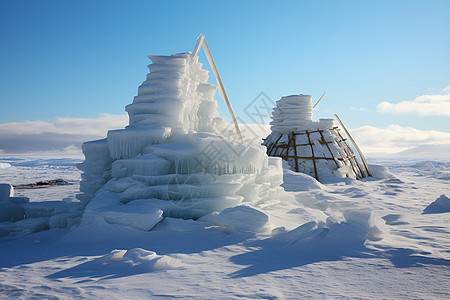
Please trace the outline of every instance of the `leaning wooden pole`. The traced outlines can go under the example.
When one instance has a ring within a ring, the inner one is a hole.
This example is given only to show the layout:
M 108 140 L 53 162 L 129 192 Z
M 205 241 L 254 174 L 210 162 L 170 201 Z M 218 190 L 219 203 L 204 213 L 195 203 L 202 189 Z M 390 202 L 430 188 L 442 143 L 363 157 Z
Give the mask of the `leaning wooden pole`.
M 315 109 L 315 108 L 319 103 L 322 99 L 326 93 L 325 91 L 322 96 L 320 98 L 314 105 L 312 108 Z
M 203 46 L 204 51 L 208 61 L 215 76 L 219 87 L 219 93 L 225 102 L 227 106 L 229 112 L 232 118 L 238 138 L 243 142 L 243 139 L 236 119 L 230 103 L 226 93 L 220 76 L 209 49 L 204 36 L 201 33 L 197 40 L 193 53 L 193 55 L 197 55 L 201 47 Z
M 342 127 L 345 132 L 349 138 L 359 154 L 363 164 L 366 170 L 367 175 L 372 178 L 372 174 L 371 174 L 366 160 L 362 152 L 358 146 L 355 141 L 350 134 L 340 119 L 336 114 L 333 115 L 337 118 L 336 119 Z

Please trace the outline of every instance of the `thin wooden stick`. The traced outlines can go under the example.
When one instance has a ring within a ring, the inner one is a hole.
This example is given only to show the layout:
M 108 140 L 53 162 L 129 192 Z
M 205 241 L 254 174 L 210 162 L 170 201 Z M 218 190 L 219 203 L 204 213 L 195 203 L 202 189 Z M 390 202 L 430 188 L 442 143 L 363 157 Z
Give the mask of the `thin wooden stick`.
M 292 134 L 293 143 L 295 159 L 295 165 L 296 163 L 295 168 L 296 172 L 299 172 L 298 167 L 297 149 L 296 141 L 295 136 L 296 135 Z
M 319 103 L 322 99 L 326 93 L 325 91 L 322 96 L 320 98 L 315 104 L 313 107 L 314 110 L 315 108 Z
M 322 132 L 320 132 L 320 134 L 322 138 L 322 139 L 326 146 L 334 161 L 336 165 L 337 169 L 339 169 L 339 165 L 337 161 L 336 161 L 334 156 L 329 146 L 327 141 L 326 141 Z
M 358 146 L 355 141 L 349 133 L 348 131 L 340 119 L 337 115 L 338 114 L 334 114 L 334 115 L 339 123 L 340 124 L 350 140 L 355 147 L 360 156 L 360 157 L 365 168 L 368 176 L 372 177 L 372 174 L 371 174 L 366 160 L 365 159 L 364 154 L 363 156 L 362 152 Z
M 220 76 L 209 49 L 206 40 L 203 35 L 200 35 L 197 41 L 199 44 L 199 46 L 197 50 L 197 45 L 196 43 L 196 48 L 193 50 L 198 52 L 200 47 L 202 46 L 208 61 L 215 76 L 218 84 L 219 86 L 219 93 L 221 97 L 222 97 L 226 104 L 229 112 L 232 118 L 238 138 L 242 141 L 243 141 L 243 139 L 236 119 L 232 109 L 226 93 Z
M 313 145 L 312 145 L 309 132 L 306 129 L 307 138 L 308 136 L 308 141 L 311 147 L 312 157 L 314 157 L 314 152 Z M 317 169 L 315 159 L 313 159 L 313 163 L 315 175 L 315 178 L 319 181 Z
M 333 131 L 337 133 L 337 134 L 340 139 L 341 140 L 337 143 L 340 145 L 347 156 L 353 158 L 355 162 L 355 164 L 353 163 L 351 159 L 349 161 L 353 171 L 355 172 L 357 179 L 365 178 L 367 176 L 365 176 L 359 163 L 351 148 L 343 137 L 340 133 L 338 128 Z
M 328 157 L 305 157 L 299 156 L 298 159 L 303 159 L 320 160 L 335 160 L 334 158 Z M 352 159 L 357 156 L 351 156 L 353 157 L 341 158 L 337 158 L 337 160 L 342 161 L 344 161 Z M 294 158 L 297 156 L 284 156 L 284 158 Z
M 292 141 L 289 137 L 288 135 L 288 141 L 286 149 L 286 155 L 284 157 L 286 161 L 289 155 L 289 146 L 291 145 Z M 280 154 L 281 157 L 283 151 L 283 149 Z
M 269 146 L 267 149 L 267 154 L 270 156 L 272 156 L 272 152 L 274 148 L 278 146 L 277 144 L 279 140 L 280 140 L 283 135 L 284 134 L 280 134 L 280 135 L 273 145 L 271 149 L 269 151 Z M 276 156 L 276 153 L 275 154 Z

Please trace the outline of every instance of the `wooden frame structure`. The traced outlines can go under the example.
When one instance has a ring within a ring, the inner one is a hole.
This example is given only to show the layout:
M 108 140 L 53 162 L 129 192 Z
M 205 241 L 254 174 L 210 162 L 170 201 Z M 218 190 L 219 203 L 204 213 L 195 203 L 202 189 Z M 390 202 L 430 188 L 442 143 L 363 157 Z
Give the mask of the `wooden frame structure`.
M 371 175 L 367 168 L 365 170 L 358 160 L 352 149 L 347 142 L 347 139 L 342 136 L 339 128 L 336 126 L 328 130 L 333 138 L 333 140 L 325 140 L 324 130 L 320 129 L 314 130 L 304 130 L 287 134 L 287 141 L 280 142 L 285 134 L 280 133 L 280 135 L 274 142 L 267 144 L 267 153 L 269 156 L 280 157 L 286 160 L 294 160 L 295 164 L 295 171 L 299 173 L 299 167 L 303 160 L 312 160 L 313 165 L 314 177 L 319 181 L 319 174 L 317 164 L 316 162 L 321 160 L 334 161 L 337 170 L 341 167 L 346 166 L 350 167 L 357 179 L 364 178 Z M 314 140 L 319 141 L 320 145 L 324 145 L 327 153 L 322 156 L 316 156 L 314 152 L 315 147 Z M 311 152 L 311 156 L 298 156 L 298 152 L 304 153 L 306 151 L 298 151 L 299 147 L 305 147 L 309 148 Z M 305 136 L 308 142 L 299 144 L 297 142 L 299 136 Z M 335 143 L 339 153 L 333 153 L 329 145 Z M 312 138 L 312 134 L 318 134 L 321 139 Z

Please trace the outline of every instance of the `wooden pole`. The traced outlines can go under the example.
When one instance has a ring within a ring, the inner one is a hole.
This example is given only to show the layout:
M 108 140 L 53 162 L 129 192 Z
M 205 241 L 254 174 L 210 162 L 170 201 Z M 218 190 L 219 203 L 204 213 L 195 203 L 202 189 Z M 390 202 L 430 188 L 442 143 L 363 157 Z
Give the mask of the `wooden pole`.
M 365 159 L 364 154 L 363 156 L 362 152 L 358 146 L 355 141 L 350 134 L 340 119 L 337 115 L 338 114 L 334 114 L 334 115 L 339 123 L 340 124 L 347 135 L 359 154 L 363 164 L 369 177 L 372 177 L 372 174 L 371 174 L 366 160 Z
M 320 134 L 323 142 L 324 142 L 328 150 L 336 165 L 336 168 L 339 169 L 339 167 L 340 167 L 333 154 L 329 146 L 327 141 L 326 141 L 324 136 L 322 132 L 323 131 L 319 131 Z
M 310 134 L 307 129 L 306 132 L 309 144 L 311 148 L 312 157 L 313 161 L 314 171 L 316 180 L 320 181 L 319 180 L 318 173 L 315 159 L 313 146 L 311 142 L 310 135 Z
M 315 109 L 315 108 L 319 103 L 322 99 L 326 93 L 325 91 L 318 101 L 314 104 L 313 109 Z
M 294 149 L 294 153 L 295 159 L 294 157 L 295 163 L 295 168 L 296 172 L 299 172 L 298 165 L 297 151 L 297 147 L 295 134 L 293 131 L 291 134 L 292 136 Z
M 349 159 L 349 161 L 353 171 L 355 172 L 356 176 L 357 179 L 361 179 L 367 177 L 363 171 L 362 166 L 361 168 L 360 164 L 356 158 L 356 156 L 353 151 L 349 145 L 346 141 L 347 139 L 344 138 L 339 131 L 341 129 L 337 128 L 336 129 L 332 129 L 336 132 L 340 139 L 339 146 L 341 146 L 343 150 Z M 352 158 L 354 160 L 354 164 L 352 160 Z
M 283 135 L 284 134 L 280 134 L 280 135 L 276 141 L 274 141 L 276 142 L 272 144 L 272 146 L 270 150 L 269 149 L 270 145 L 267 149 L 267 152 L 268 156 L 272 156 L 272 152 L 274 148 L 278 146 L 278 143 L 281 138 Z M 275 152 L 275 157 L 276 155 L 276 150 Z
M 199 51 L 202 46 L 208 61 L 215 76 L 219 87 L 219 93 L 222 98 L 225 102 L 234 124 L 236 132 L 240 141 L 244 141 L 243 140 L 236 118 L 232 109 L 226 93 L 220 76 L 211 54 L 204 36 L 201 34 L 197 39 L 193 54 L 197 55 Z

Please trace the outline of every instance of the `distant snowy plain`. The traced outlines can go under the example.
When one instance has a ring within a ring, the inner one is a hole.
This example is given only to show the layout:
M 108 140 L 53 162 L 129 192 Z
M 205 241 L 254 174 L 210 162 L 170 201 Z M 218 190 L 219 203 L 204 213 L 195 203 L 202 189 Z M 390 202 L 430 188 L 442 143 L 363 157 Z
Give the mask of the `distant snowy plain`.
M 441 197 L 439 209 L 423 215 L 424 209 L 442 195 L 450 197 L 450 161 L 370 161 L 390 168 L 388 173 L 378 166 L 379 177 L 365 180 L 338 179 L 322 184 L 307 176 L 284 169 L 284 186 L 286 193 L 270 205 L 258 208 L 269 215 L 270 230 L 252 230 L 263 222 L 257 214 L 243 215 L 241 220 L 225 220 L 223 225 L 212 226 L 208 222 L 167 218 L 151 231 L 132 234 L 111 231 L 110 235 L 85 238 L 72 234 L 75 228 L 47 230 L 27 235 L 16 234 L 0 238 L 0 298 L 10 299 L 21 298 L 82 298 L 97 299 L 188 298 L 208 299 L 227 298 L 259 298 L 277 299 L 310 298 L 397 299 L 401 298 L 450 299 L 450 213 L 446 211 L 448 201 Z M 0 182 L 15 185 L 53 179 L 64 179 L 72 185 L 33 189 L 16 189 L 16 195 L 29 197 L 32 202 L 74 200 L 79 188 L 80 172 L 74 165 L 81 159 L 54 159 L 34 157 L 19 158 L 3 157 L 0 161 Z M 357 218 L 364 218 L 364 208 L 370 208 L 372 213 L 367 223 L 375 222 L 382 231 L 371 234 Z M 323 222 L 329 217 L 338 218 L 347 212 L 347 222 L 337 223 L 327 229 L 315 228 L 316 222 Z M 356 211 L 361 213 L 349 215 L 348 211 Z

